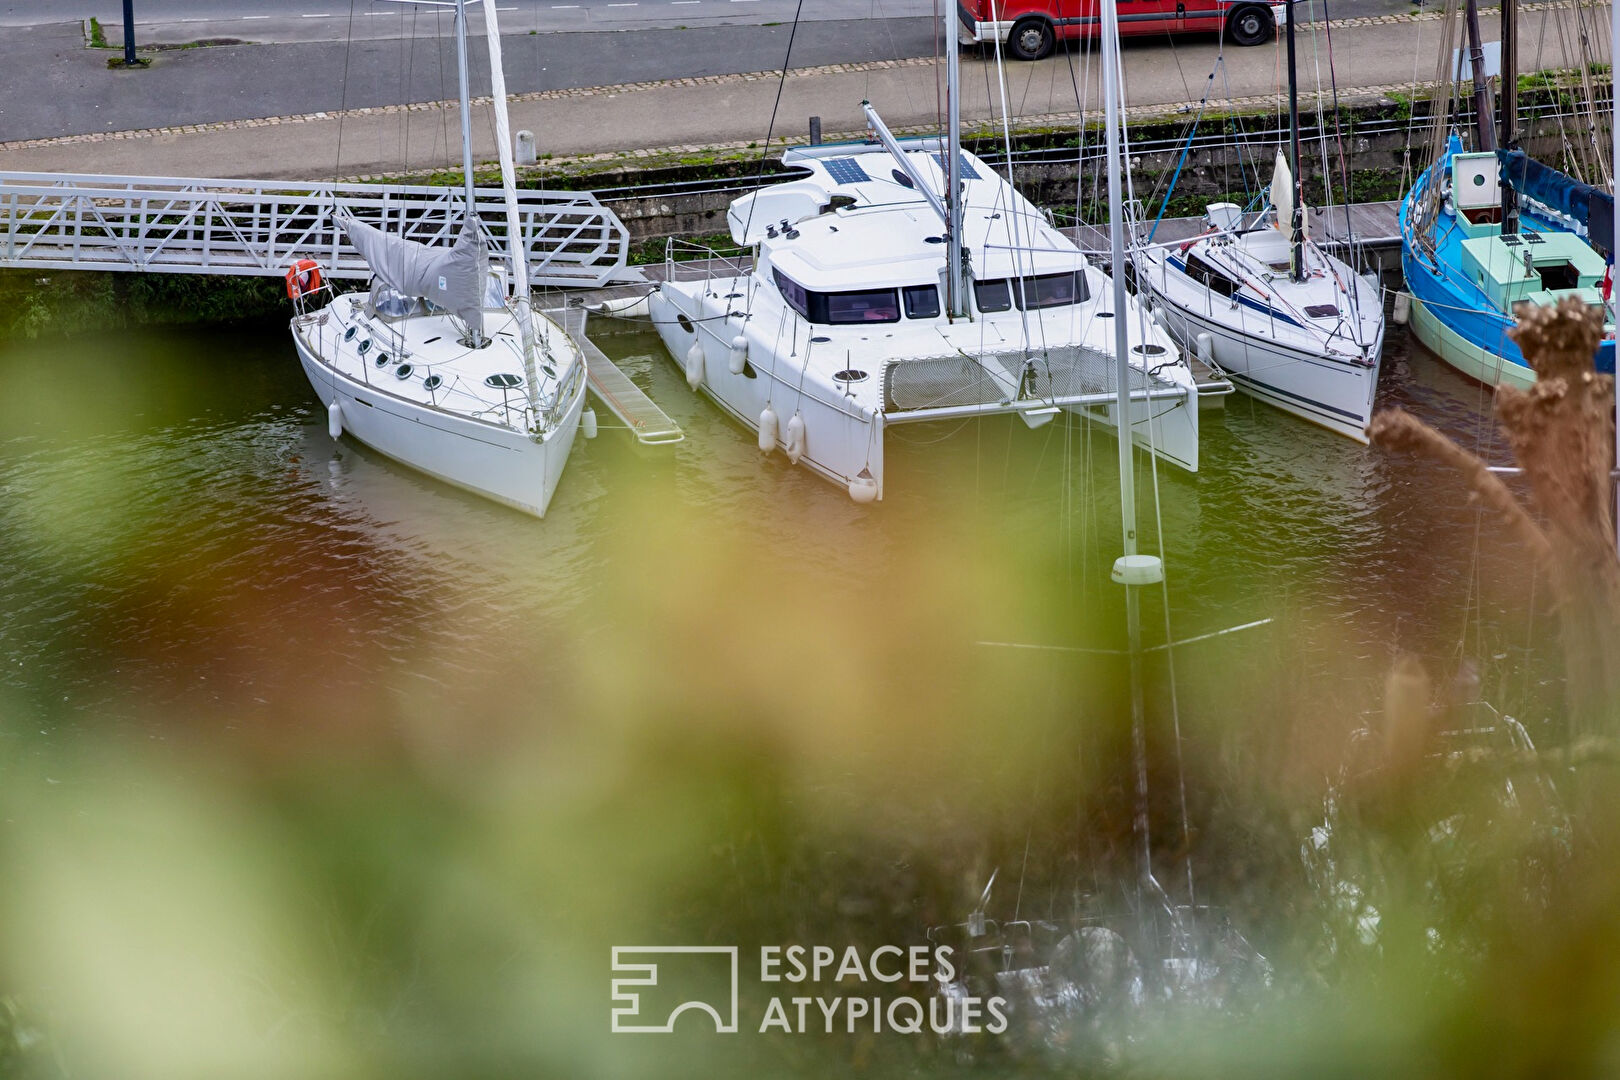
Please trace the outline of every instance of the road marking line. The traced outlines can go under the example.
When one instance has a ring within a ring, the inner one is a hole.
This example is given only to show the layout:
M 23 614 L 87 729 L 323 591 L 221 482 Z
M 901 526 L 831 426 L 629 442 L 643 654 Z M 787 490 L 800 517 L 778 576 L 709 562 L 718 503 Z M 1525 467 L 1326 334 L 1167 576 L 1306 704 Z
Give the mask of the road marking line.
M 331 17 L 329 13 L 305 13 L 300 16 L 302 18 L 324 18 Z
M 240 16 L 244 21 L 253 20 L 265 20 L 271 18 L 271 16 L 265 15 L 252 15 L 248 16 Z

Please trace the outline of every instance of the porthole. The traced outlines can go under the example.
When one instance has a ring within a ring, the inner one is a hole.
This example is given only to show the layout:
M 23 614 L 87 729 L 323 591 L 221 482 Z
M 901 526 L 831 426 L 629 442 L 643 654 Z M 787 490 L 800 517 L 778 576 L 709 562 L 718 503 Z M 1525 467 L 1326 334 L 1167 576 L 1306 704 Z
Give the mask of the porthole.
M 393 371 L 396 378 L 402 380 L 408 379 L 414 371 L 413 365 L 406 363 L 402 363 Z
M 695 329 L 692 320 L 684 313 L 677 313 L 677 322 L 683 331 L 687 333 L 694 333 Z
M 378 368 L 385 368 L 391 359 L 387 353 L 379 353 L 374 359 L 373 364 Z
M 831 341 L 830 337 L 822 335 L 810 337 L 811 343 L 826 343 Z
M 511 389 L 522 385 L 522 378 L 516 374 L 508 373 L 497 373 L 487 377 L 484 381 L 487 386 L 499 389 Z
M 349 325 L 346 329 L 342 338 L 346 341 L 352 341 L 357 333 L 357 327 L 353 325 Z
M 910 177 L 899 169 L 892 169 L 891 174 L 895 181 L 903 187 L 909 189 L 913 189 L 914 185 Z
M 439 388 L 443 383 L 443 377 L 437 374 L 430 374 L 424 380 L 423 385 L 425 389 L 431 392 Z
M 1102 311 L 1097 313 L 1097 317 L 1102 318 L 1114 318 L 1114 313 L 1110 311 Z
M 848 384 L 862 382 L 870 376 L 865 371 L 854 369 L 844 369 L 835 373 L 832 377 L 836 382 Z
M 925 242 L 931 244 L 942 244 L 946 241 L 944 236 L 929 236 L 925 238 Z
M 1167 351 L 1165 347 L 1155 344 L 1145 344 L 1132 347 L 1132 351 L 1137 354 L 1147 356 L 1157 356 L 1164 355 Z
M 547 377 L 552 378 L 556 377 L 555 369 L 549 365 L 542 364 L 540 369 Z

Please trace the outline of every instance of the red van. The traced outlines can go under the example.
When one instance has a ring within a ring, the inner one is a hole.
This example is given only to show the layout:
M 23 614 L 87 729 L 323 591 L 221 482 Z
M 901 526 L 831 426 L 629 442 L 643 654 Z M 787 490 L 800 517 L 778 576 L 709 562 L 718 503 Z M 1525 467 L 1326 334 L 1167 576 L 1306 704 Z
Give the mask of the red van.
M 1049 55 L 1059 39 L 1095 38 L 1099 34 L 1101 18 L 1099 0 L 958 0 L 963 43 L 1006 42 L 1010 55 L 1032 61 Z M 1258 45 L 1271 39 L 1280 20 L 1286 18 L 1283 4 L 1245 0 L 1117 0 L 1121 35 L 1208 31 L 1223 33 L 1239 45 Z

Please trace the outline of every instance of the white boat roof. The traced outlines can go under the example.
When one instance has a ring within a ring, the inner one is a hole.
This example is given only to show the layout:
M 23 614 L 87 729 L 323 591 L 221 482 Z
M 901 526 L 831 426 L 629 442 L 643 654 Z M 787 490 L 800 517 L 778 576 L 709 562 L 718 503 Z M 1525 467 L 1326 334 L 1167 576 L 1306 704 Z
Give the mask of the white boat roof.
M 944 224 L 923 194 L 913 188 L 895 157 L 878 144 L 854 143 L 795 148 L 784 154 L 783 163 L 807 169 L 811 175 L 737 200 L 729 215 L 735 236 L 743 232 L 761 244 L 762 261 L 778 268 L 803 287 L 821 292 L 937 282 L 945 263 Z M 1084 255 L 1017 191 L 978 157 L 963 151 L 962 175 L 966 189 L 962 234 L 977 281 L 1078 270 L 1086 266 Z M 904 149 L 908 165 L 940 194 L 946 184 L 939 140 L 913 140 Z M 794 228 L 781 231 L 782 218 Z

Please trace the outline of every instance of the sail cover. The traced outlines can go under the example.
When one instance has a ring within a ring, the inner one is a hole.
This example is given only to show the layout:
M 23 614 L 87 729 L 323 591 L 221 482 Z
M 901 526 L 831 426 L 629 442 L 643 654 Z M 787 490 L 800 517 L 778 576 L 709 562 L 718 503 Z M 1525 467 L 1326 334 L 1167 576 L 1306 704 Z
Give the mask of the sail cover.
M 424 298 L 459 317 L 476 337 L 482 337 L 482 311 L 488 260 L 484 241 L 470 218 L 465 218 L 457 241 L 450 247 L 432 247 L 391 235 L 338 210 L 333 216 L 374 273 L 396 292 Z
M 1536 201 L 1586 227 L 1590 243 L 1606 251 L 1614 251 L 1614 200 L 1612 195 L 1576 180 L 1530 157 L 1521 150 L 1497 150 L 1503 180 L 1522 196 Z

